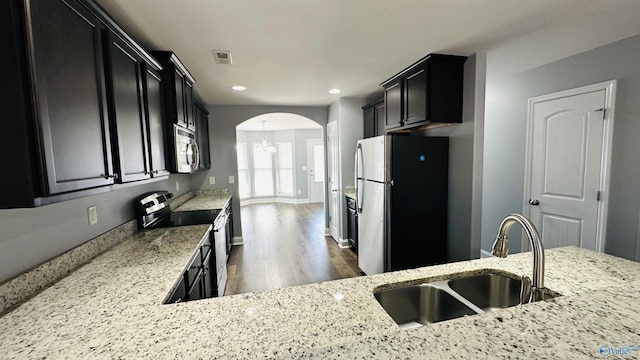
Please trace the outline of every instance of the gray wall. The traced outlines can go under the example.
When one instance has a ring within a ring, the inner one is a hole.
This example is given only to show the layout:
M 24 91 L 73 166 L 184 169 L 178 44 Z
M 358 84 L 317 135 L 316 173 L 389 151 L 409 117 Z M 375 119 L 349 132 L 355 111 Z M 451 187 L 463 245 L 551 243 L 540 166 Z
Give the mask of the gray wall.
M 294 163 L 294 198 L 298 200 L 304 199 L 308 199 L 308 171 L 303 169 L 307 164 L 307 140 L 312 139 L 317 139 L 322 140 L 323 136 L 322 129 L 312 130 L 314 129 L 292 129 L 294 130 L 271 131 L 237 131 L 237 142 L 247 142 L 249 147 L 252 143 L 259 142 L 264 138 L 275 146 L 277 142 L 292 142 Z M 276 180 L 274 177 L 274 185 Z
M 232 174 L 237 180 L 236 131 L 236 126 L 244 121 L 259 115 L 274 113 L 292 113 L 306 117 L 316 122 L 325 128 L 327 120 L 327 107 L 268 106 L 213 105 L 206 105 L 209 112 L 209 130 L 211 157 L 211 170 L 197 173 L 193 175 L 191 184 L 194 189 L 223 188 L 231 188 L 234 195 L 238 194 L 237 181 L 233 184 L 229 184 L 228 177 Z M 242 232 L 240 215 L 240 211 L 234 211 L 234 236 L 241 236 Z M 240 209 L 239 196 L 234 196 L 232 206 L 236 209 Z M 216 176 L 216 185 L 209 185 L 208 176 Z
M 0 271 L 0 282 L 6 280 L 48 260 L 136 217 L 134 198 L 146 192 L 158 190 L 168 190 L 179 196 L 191 190 L 189 175 L 171 175 L 169 179 L 148 184 L 131 186 L 123 189 L 30 209 L 20 209 L 0 210 Z M 87 207 L 97 206 L 98 223 L 92 226 L 88 224 Z M 180 191 L 176 191 L 176 182 L 180 183 Z
M 639 260 L 639 230 L 638 226 L 640 213 L 640 162 L 637 158 L 640 153 L 640 84 L 640 36 L 635 36 L 511 76 L 487 78 L 485 124 L 482 235 L 482 249 L 489 251 L 500 221 L 511 212 L 522 212 L 523 205 L 527 98 L 614 79 L 618 79 L 614 125 L 609 208 L 605 252 L 622 257 Z M 520 241 L 511 241 L 510 252 L 520 251 Z M 509 236 L 514 239 L 520 239 L 516 233 Z
M 466 260 L 479 257 L 479 253 L 476 246 L 472 255 L 472 208 L 474 173 L 474 134 L 476 126 L 475 120 L 476 72 L 476 55 L 469 57 L 465 63 L 464 74 L 463 123 L 427 130 L 416 135 L 439 136 L 449 136 L 449 164 L 448 215 L 448 257 L 450 261 Z
M 346 201 L 344 197 L 344 190 L 345 186 L 354 186 L 355 182 L 354 178 L 355 174 L 355 149 L 357 140 L 363 139 L 363 115 L 362 108 L 366 103 L 366 99 L 362 98 L 341 98 L 329 106 L 329 122 L 333 121 L 337 121 L 337 128 L 339 159 L 338 169 L 339 173 L 338 188 L 338 213 L 341 215 L 338 226 L 340 239 L 335 240 L 347 239 L 347 220 Z

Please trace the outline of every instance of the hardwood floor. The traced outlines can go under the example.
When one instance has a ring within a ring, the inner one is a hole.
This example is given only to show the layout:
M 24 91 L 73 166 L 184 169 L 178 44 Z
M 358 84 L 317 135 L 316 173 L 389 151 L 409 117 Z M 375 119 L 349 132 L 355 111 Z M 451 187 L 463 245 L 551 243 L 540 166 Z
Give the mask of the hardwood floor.
M 300 204 L 267 203 L 241 206 L 243 245 L 234 246 L 228 264 L 228 279 L 225 295 L 253 292 L 365 275 L 357 267 L 357 257 L 351 249 L 339 247 L 332 237 L 324 237 L 324 215 L 322 203 Z

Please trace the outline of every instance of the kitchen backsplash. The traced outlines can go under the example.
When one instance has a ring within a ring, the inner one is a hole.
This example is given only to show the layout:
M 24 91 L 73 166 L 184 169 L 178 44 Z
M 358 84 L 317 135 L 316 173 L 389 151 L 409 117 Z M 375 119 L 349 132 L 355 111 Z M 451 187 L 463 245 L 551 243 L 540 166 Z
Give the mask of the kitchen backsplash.
M 23 303 L 95 258 L 137 231 L 137 219 L 133 219 L 66 252 L 0 284 L 0 315 Z

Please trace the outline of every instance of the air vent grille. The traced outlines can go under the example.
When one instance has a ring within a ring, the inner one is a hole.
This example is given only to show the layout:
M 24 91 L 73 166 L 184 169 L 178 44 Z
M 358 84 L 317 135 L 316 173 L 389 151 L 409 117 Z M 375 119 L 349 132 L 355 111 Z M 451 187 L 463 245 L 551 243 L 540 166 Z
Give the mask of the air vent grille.
M 212 50 L 213 56 L 217 64 L 232 64 L 232 57 L 230 51 L 222 50 Z

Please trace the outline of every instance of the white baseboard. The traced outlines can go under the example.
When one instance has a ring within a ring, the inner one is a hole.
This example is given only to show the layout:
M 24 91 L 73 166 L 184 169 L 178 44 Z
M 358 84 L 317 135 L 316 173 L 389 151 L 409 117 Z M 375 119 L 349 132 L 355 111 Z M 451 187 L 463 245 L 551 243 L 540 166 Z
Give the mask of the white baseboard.
M 244 205 L 258 204 L 267 203 L 277 203 L 300 204 L 305 204 L 309 203 L 308 199 L 285 198 L 253 198 L 249 199 L 240 199 L 241 206 Z
M 480 254 L 480 258 L 486 258 L 495 257 L 490 253 L 492 252 L 481 249 Z
M 325 236 L 331 236 L 330 231 L 330 229 L 329 228 L 325 228 L 324 235 Z

